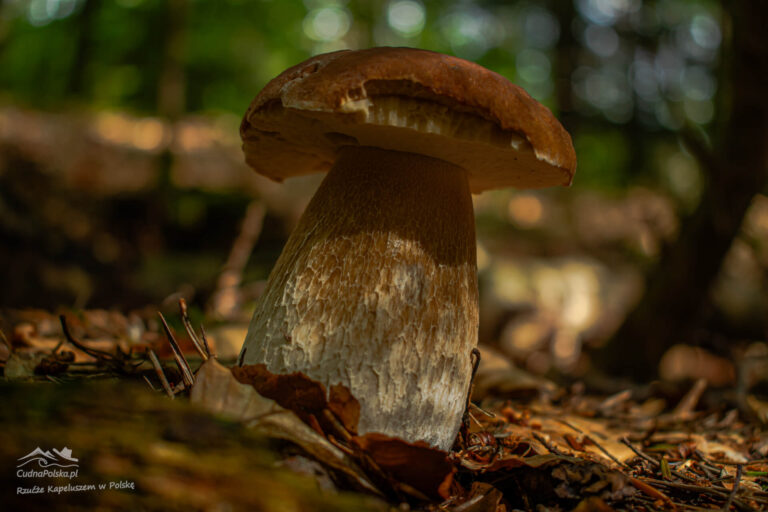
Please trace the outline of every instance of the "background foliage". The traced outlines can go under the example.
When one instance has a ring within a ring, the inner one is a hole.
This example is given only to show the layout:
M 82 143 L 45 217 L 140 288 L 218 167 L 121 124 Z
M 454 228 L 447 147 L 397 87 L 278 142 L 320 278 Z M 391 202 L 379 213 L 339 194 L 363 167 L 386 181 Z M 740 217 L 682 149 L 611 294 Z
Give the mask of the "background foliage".
M 576 372 L 583 343 L 597 343 L 612 333 L 641 294 L 643 279 L 671 245 L 702 243 L 695 237 L 681 242 L 687 218 L 707 207 L 716 172 L 706 168 L 707 154 L 716 153 L 727 132 L 733 101 L 732 55 L 735 51 L 730 6 L 707 0 L 575 0 L 571 1 L 431 0 L 4 0 L 0 5 L 0 233 L 6 253 L 0 260 L 9 277 L 0 297 L 0 306 L 135 307 L 160 300 L 173 291 L 196 299 L 199 309 L 209 300 L 247 204 L 256 197 L 268 204 L 264 229 L 243 276 L 255 295 L 317 180 L 306 180 L 278 189 L 248 174 L 238 156 L 237 124 L 249 101 L 275 74 L 313 54 L 345 48 L 398 45 L 426 48 L 476 61 L 519 84 L 554 111 L 572 135 L 580 164 L 571 190 L 487 193 L 475 199 L 485 316 L 480 335 L 524 359 L 529 367 L 545 371 L 553 365 Z M 711 298 L 688 322 L 729 339 L 765 339 L 768 306 L 768 207 L 764 181 L 757 180 L 748 195 L 756 197 L 723 269 L 710 272 Z M 766 76 L 757 68 L 757 82 Z

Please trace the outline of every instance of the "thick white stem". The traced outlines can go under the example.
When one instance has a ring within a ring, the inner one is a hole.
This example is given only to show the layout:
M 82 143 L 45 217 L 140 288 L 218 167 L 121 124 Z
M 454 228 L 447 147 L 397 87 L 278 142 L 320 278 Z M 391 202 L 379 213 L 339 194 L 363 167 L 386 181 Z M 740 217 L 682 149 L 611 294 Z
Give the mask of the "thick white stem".
M 448 450 L 457 432 L 466 399 L 471 371 L 470 352 L 477 344 L 478 306 L 474 221 L 467 175 L 462 168 L 435 158 L 365 147 L 342 148 L 337 161 L 317 191 L 269 277 L 267 287 L 256 308 L 241 355 L 242 364 L 266 364 L 268 370 L 279 375 L 298 371 L 327 385 L 341 384 L 348 387 L 361 404 L 360 433 L 379 432 L 411 441 L 421 440 Z

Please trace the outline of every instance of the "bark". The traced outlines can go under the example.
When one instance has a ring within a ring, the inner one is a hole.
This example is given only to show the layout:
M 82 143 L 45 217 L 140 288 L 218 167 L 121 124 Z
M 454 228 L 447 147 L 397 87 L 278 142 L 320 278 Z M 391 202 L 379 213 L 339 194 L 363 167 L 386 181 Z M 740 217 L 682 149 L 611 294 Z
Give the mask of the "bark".
M 730 66 L 728 77 L 730 97 L 724 102 L 726 122 L 719 143 L 703 164 L 709 176 L 700 204 L 690 217 L 683 222 L 678 240 L 664 251 L 656 269 L 648 277 L 644 297 L 600 355 L 605 369 L 613 373 L 642 378 L 655 373 L 661 356 L 672 344 L 690 341 L 709 303 L 709 291 L 724 258 L 738 232 L 754 195 L 762 191 L 768 182 L 768 104 L 765 100 L 765 92 L 768 88 L 768 41 L 765 37 L 765 28 L 768 24 L 768 3 L 741 1 L 723 4 L 730 14 L 732 41 L 725 64 Z

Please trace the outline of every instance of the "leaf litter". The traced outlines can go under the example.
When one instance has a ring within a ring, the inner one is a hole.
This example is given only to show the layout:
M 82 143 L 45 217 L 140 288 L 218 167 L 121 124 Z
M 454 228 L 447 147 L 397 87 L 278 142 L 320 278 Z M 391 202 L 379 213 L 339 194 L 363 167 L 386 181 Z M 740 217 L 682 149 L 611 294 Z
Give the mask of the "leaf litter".
M 185 396 L 202 409 L 246 424 L 265 437 L 285 441 L 326 471 L 335 487 L 371 494 L 407 509 L 459 512 L 503 512 L 515 510 L 565 510 L 588 511 L 638 510 L 768 510 L 768 433 L 765 429 L 765 402 L 750 394 L 743 403 L 727 399 L 715 410 L 703 405 L 702 397 L 709 392 L 706 381 L 696 381 L 671 408 L 664 397 L 640 388 L 623 390 L 607 397 L 587 394 L 579 384 L 564 388 L 503 363 L 493 351 L 483 349 L 472 397 L 461 432 L 450 452 L 377 434 L 357 435 L 358 402 L 344 386 L 325 387 L 301 374 L 273 375 L 262 365 L 227 368 L 215 358 L 216 340 L 197 334 L 181 301 L 181 335 L 163 319 L 146 312 L 123 315 L 115 312 L 89 311 L 59 316 L 39 311 L 4 312 L 0 320 L 0 365 L 6 379 L 59 381 L 98 377 L 143 378 L 157 392 Z M 285 458 L 287 467 L 302 466 L 293 455 Z

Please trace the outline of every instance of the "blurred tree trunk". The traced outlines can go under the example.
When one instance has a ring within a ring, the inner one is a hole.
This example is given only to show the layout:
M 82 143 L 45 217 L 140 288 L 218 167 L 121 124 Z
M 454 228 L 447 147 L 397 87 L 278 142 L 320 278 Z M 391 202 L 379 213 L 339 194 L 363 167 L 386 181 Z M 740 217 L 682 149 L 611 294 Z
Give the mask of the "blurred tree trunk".
M 700 147 L 696 152 L 708 178 L 699 207 L 683 222 L 678 240 L 665 249 L 656 268 L 648 277 L 644 297 L 600 355 L 602 367 L 612 373 L 641 378 L 655 373 L 661 356 L 672 344 L 689 341 L 709 302 L 709 291 L 727 252 L 738 233 L 747 210 L 755 194 L 763 190 L 768 180 L 768 102 L 764 99 L 768 86 L 768 39 L 764 36 L 768 22 L 768 3 L 740 0 L 722 4 L 730 21 L 730 30 L 724 30 L 726 37 L 730 34 L 730 48 L 722 65 L 731 66 L 726 75 L 731 85 L 723 104 L 724 130 L 712 153 Z
M 164 4 L 165 32 L 162 67 L 157 88 L 157 111 L 164 118 L 174 121 L 184 113 L 186 100 L 185 101 L 186 85 L 184 64 L 186 12 L 187 6 L 186 0 L 167 0 Z
M 91 55 L 92 41 L 91 41 L 94 16 L 98 8 L 99 0 L 83 0 L 80 10 L 75 19 L 75 48 L 67 86 L 67 92 L 74 96 L 81 96 L 86 94 L 86 84 L 88 83 L 86 74 Z
M 155 219 L 145 232 L 145 244 L 150 251 L 161 247 L 166 243 L 162 228 L 167 225 L 171 214 L 174 189 L 171 176 L 175 158 L 173 153 L 178 121 L 186 111 L 186 76 L 184 64 L 187 0 L 165 0 L 161 8 L 162 24 L 164 28 L 161 67 L 156 86 L 156 112 L 165 122 L 170 131 L 164 143 L 163 150 L 157 155 L 157 184 L 148 206 L 148 218 Z
M 0 53 L 2 53 L 5 47 L 7 41 L 12 17 L 9 12 L 12 7 L 10 4 L 10 0 L 0 0 Z
M 574 131 L 577 118 L 573 102 L 573 96 L 572 75 L 579 61 L 578 59 L 580 46 L 573 34 L 571 24 L 576 15 L 573 1 L 563 1 L 553 3 L 552 8 L 560 27 L 560 35 L 556 46 L 555 73 L 555 94 L 558 113 L 558 117 L 565 128 L 570 132 Z

